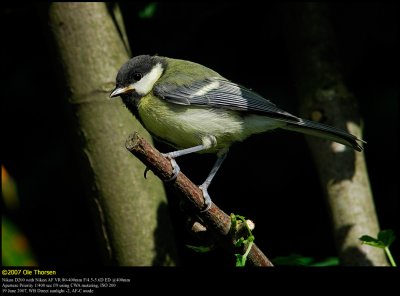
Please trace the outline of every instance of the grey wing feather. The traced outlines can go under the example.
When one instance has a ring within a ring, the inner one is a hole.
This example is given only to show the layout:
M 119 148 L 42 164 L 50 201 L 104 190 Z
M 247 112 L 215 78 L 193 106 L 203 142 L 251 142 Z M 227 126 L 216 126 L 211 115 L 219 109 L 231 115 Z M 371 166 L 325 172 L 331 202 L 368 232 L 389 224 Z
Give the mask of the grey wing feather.
M 273 118 L 289 120 L 293 122 L 299 122 L 299 118 L 279 108 L 274 104 L 251 90 L 220 77 L 214 77 L 205 79 L 201 81 L 197 81 L 187 85 L 177 86 L 165 83 L 161 85 L 156 86 L 154 91 L 156 95 L 164 99 L 169 102 L 182 105 L 207 106 L 211 107 L 242 111 L 249 111 L 253 113 L 262 113 Z

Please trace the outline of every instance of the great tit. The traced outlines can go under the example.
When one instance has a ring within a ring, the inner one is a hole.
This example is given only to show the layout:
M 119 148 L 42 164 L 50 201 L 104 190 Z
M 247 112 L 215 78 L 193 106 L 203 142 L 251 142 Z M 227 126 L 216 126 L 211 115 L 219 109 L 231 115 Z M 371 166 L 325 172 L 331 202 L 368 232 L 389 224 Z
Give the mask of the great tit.
M 228 80 L 216 72 L 202 65 L 189 61 L 158 56 L 140 55 L 129 60 L 121 67 L 116 77 L 116 88 L 111 92 L 110 97 L 120 96 L 126 106 L 149 132 L 154 137 L 173 146 L 179 150 L 165 154 L 170 160 L 176 176 L 180 170 L 174 159 L 180 156 L 195 152 L 217 154 L 218 158 L 210 173 L 203 184 L 199 186 L 203 193 L 206 211 L 211 207 L 211 200 L 207 189 L 226 156 L 229 148 L 233 143 L 242 141 L 253 134 L 261 133 L 280 128 L 320 137 L 346 145 L 358 151 L 362 151 L 361 143 L 364 141 L 345 131 L 334 127 L 300 118 L 281 109 L 271 102 L 255 92 Z

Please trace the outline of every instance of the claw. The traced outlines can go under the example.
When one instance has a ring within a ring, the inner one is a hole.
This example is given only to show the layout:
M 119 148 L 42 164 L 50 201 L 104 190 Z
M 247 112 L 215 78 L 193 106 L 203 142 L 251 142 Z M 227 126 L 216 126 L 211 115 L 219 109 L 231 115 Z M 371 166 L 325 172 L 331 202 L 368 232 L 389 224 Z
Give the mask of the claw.
M 166 182 L 170 182 L 176 179 L 180 171 L 180 167 L 179 166 L 176 162 L 174 158 L 173 159 L 169 153 L 165 154 L 163 154 L 163 156 L 169 159 L 172 167 L 173 169 L 173 176 L 167 180 L 164 181 Z
M 151 169 L 148 167 L 147 166 L 144 172 L 144 178 L 147 179 L 147 172 Z
M 209 210 L 211 207 L 212 202 L 211 199 L 210 195 L 208 194 L 207 187 L 202 185 L 199 186 L 199 187 L 202 191 L 204 200 L 204 204 L 205 208 L 200 212 L 205 212 Z

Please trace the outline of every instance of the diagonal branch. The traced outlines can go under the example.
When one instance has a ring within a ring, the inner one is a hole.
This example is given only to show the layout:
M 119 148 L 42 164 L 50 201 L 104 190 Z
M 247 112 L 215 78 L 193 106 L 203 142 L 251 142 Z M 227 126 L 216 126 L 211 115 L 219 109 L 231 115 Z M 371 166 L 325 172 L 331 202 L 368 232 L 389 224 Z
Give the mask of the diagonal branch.
M 197 216 L 207 228 L 219 244 L 231 252 L 235 250 L 234 242 L 236 235 L 231 229 L 231 221 L 230 217 L 213 203 L 208 211 L 201 212 L 204 206 L 204 201 L 202 191 L 180 171 L 175 181 L 170 184 L 182 199 L 194 208 Z M 164 182 L 170 179 L 173 175 L 173 170 L 169 160 L 165 157 L 149 143 L 135 132 L 129 136 L 126 142 L 126 148 L 149 168 L 157 176 Z M 269 260 L 254 243 L 248 256 L 249 263 L 256 266 L 273 266 Z

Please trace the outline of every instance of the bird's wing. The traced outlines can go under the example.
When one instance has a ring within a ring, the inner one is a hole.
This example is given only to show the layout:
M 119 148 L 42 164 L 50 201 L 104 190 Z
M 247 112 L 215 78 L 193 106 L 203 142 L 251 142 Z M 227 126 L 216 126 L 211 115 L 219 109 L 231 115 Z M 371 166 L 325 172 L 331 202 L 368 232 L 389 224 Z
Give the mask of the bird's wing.
M 171 103 L 182 105 L 204 106 L 216 108 L 221 108 L 264 115 L 288 123 L 283 129 L 292 130 L 328 139 L 350 146 L 361 152 L 362 146 L 357 142 L 364 142 L 346 131 L 320 123 L 299 118 L 279 108 L 274 104 L 251 90 L 220 77 L 215 77 L 186 84 L 182 86 L 178 86 L 166 83 L 154 87 L 154 94 L 163 99 Z
M 179 86 L 163 83 L 155 86 L 154 90 L 154 94 L 163 99 L 171 103 L 182 105 L 204 106 L 234 110 L 245 112 L 258 113 L 274 118 L 292 122 L 300 122 L 299 118 L 279 108 L 273 103 L 254 92 L 242 86 L 220 77 L 213 77 Z

